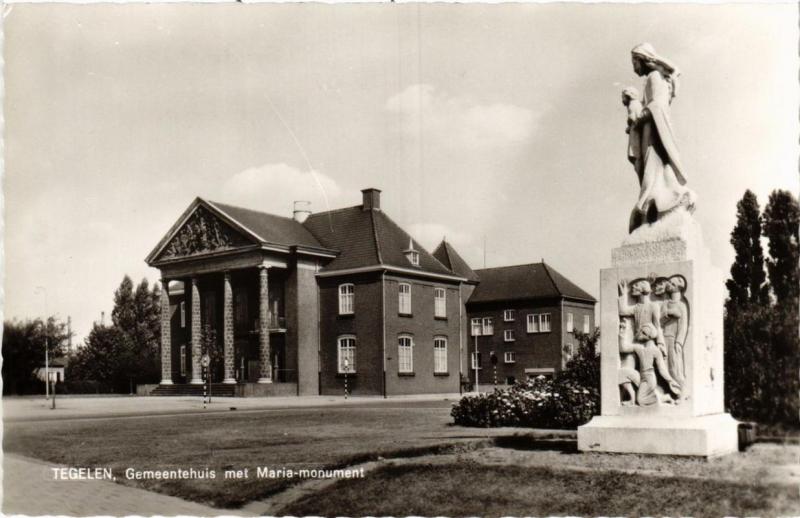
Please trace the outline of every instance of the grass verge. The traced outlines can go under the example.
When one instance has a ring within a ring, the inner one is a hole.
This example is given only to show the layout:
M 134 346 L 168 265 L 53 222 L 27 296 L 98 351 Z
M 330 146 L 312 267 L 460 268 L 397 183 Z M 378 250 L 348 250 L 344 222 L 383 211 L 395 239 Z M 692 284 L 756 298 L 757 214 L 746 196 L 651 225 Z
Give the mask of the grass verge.
M 277 511 L 275 515 L 312 516 L 541 516 L 560 515 L 605 516 L 684 516 L 705 517 L 797 515 L 800 511 L 796 488 L 680 478 L 670 478 L 607 472 L 577 473 L 545 468 L 528 468 L 516 466 L 490 466 L 464 461 L 451 464 L 433 465 L 420 464 L 388 466 L 372 472 L 364 479 L 341 481 L 315 494 L 307 496 Z

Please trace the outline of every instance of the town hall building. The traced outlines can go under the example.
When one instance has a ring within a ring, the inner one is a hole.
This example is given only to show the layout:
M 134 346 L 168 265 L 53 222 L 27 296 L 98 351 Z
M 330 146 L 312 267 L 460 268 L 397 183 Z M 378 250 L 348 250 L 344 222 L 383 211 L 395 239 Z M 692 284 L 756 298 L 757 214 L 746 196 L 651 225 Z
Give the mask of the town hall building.
M 500 311 L 515 310 L 524 321 L 530 311 L 548 312 L 549 329 L 567 328 L 565 313 L 593 328 L 594 299 L 545 264 L 516 267 L 505 277 L 498 268 L 473 271 L 448 242 L 443 241 L 431 255 L 381 210 L 379 189 L 364 189 L 362 205 L 313 214 L 298 209 L 292 219 L 196 198 L 145 260 L 160 271 L 162 279 L 162 380 L 154 394 L 177 394 L 203 383 L 202 355 L 207 351 L 212 360 L 208 370 L 216 394 L 244 396 L 342 394 L 345 386 L 354 395 L 392 395 L 460 392 L 463 381 L 486 383 L 490 352 L 516 361 L 502 363 L 502 383 L 511 382 L 533 372 L 554 372 L 563 368 L 563 358 L 554 354 L 570 340 L 568 332 L 537 331 L 528 341 L 523 328 L 516 350 L 492 338 L 495 328 L 505 336 L 508 322 L 500 323 Z M 481 323 L 477 355 L 474 346 L 477 320 Z

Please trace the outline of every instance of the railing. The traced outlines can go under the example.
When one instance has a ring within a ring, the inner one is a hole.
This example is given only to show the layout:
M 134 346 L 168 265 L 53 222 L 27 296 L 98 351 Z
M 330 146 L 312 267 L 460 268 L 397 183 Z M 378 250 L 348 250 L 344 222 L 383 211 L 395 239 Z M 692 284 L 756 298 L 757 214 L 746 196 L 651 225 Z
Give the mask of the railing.
M 269 329 L 286 329 L 286 321 L 285 317 L 270 315 L 269 324 Z

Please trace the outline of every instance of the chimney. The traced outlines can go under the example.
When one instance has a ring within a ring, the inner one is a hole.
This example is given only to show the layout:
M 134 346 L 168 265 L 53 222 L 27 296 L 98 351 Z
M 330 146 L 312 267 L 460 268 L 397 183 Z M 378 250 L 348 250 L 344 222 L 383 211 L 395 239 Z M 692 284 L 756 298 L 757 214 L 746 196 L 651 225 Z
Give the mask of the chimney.
M 299 223 L 303 223 L 311 214 L 310 206 L 311 202 L 302 200 L 298 200 L 293 202 L 293 219 Z
M 368 188 L 362 190 L 363 200 L 362 210 L 380 210 L 380 196 L 381 190 L 374 188 Z

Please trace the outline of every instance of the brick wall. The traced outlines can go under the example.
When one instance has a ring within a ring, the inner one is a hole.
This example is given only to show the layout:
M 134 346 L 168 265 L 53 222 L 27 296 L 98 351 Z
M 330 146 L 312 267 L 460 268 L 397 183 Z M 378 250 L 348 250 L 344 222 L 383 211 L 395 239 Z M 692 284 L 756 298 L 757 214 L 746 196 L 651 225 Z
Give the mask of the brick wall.
M 468 347 L 470 356 L 475 349 L 475 339 L 470 332 L 472 318 L 492 317 L 494 330 L 493 335 L 477 337 L 478 349 L 481 354 L 481 362 L 478 376 L 481 384 L 492 383 L 494 376 L 489 352 L 494 351 L 498 358 L 497 369 L 498 383 L 503 384 L 511 376 L 517 381 L 526 379 L 525 368 L 551 368 L 555 371 L 561 370 L 564 364 L 563 345 L 567 343 L 576 343 L 573 333 L 566 333 L 566 318 L 562 311 L 562 302 L 558 300 L 520 301 L 476 305 L 472 304 L 467 306 L 466 330 L 468 337 Z M 590 314 L 591 325 L 594 325 L 593 304 L 563 302 L 564 312 L 573 312 L 576 329 L 582 330 L 583 314 Z M 527 314 L 549 313 L 551 317 L 550 332 L 527 333 Z M 513 322 L 503 322 L 503 313 L 505 309 L 515 309 L 515 318 Z M 507 328 L 514 331 L 514 342 L 504 342 L 504 332 Z M 515 363 L 505 363 L 504 352 L 515 352 Z M 470 368 L 469 375 L 470 380 L 474 381 L 474 370 Z
M 386 312 L 386 360 L 387 395 L 395 395 L 429 393 L 455 393 L 459 391 L 459 286 L 424 280 L 413 280 L 387 275 L 385 282 Z M 414 376 L 404 375 L 398 372 L 398 339 L 401 334 L 411 334 L 414 340 L 413 363 Z M 447 337 L 447 375 L 434 375 L 434 341 L 435 336 Z M 399 307 L 398 286 L 401 282 L 411 284 L 412 316 L 399 316 Z M 434 288 L 446 288 L 446 301 L 447 317 L 444 319 L 434 318 Z
M 338 278 L 319 278 L 320 318 L 320 393 L 327 395 L 344 395 L 344 376 L 337 373 L 337 339 L 343 335 L 354 335 L 356 339 L 356 358 L 355 373 L 348 375 L 348 388 L 352 394 L 363 395 L 379 395 L 383 393 L 383 338 L 381 284 L 380 272 L 355 276 L 349 276 Z M 345 282 L 354 284 L 354 311 L 352 315 L 339 315 L 338 286 Z

